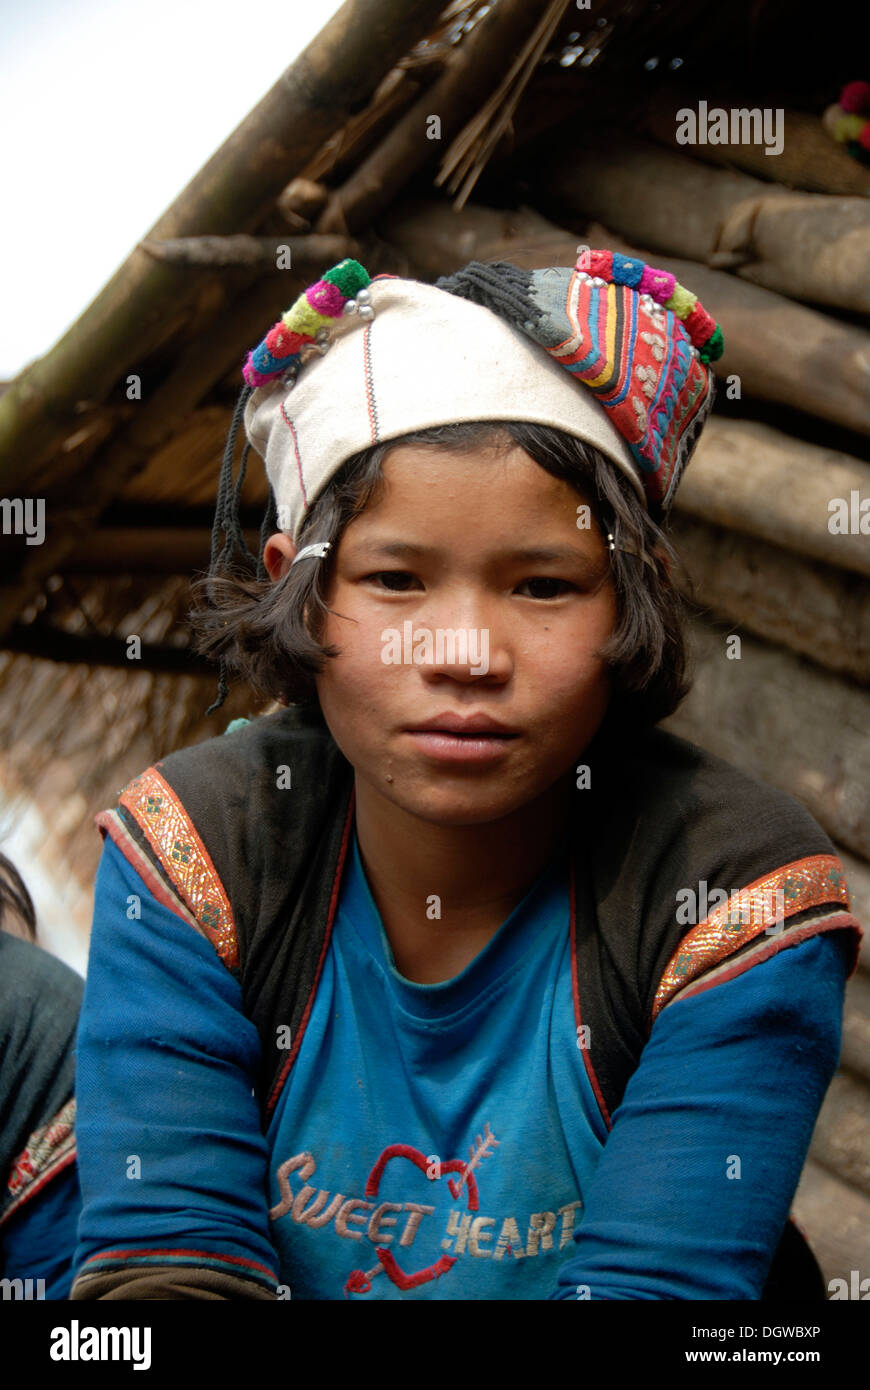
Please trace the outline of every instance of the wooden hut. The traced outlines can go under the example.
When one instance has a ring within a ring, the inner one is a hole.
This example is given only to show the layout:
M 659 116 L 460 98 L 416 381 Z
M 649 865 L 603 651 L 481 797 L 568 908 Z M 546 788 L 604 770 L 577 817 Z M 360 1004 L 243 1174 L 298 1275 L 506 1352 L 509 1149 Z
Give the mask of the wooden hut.
M 633 250 L 693 288 L 725 330 L 717 406 L 676 500 L 672 531 L 691 583 L 696 684 L 667 726 L 799 798 L 827 831 L 844 863 L 857 918 L 870 924 L 870 331 L 870 170 L 827 134 L 820 115 L 853 73 L 844 30 L 820 25 L 806 0 L 734 0 L 725 8 L 684 0 L 594 0 L 349 0 L 176 200 L 63 338 L 0 394 L 0 495 L 45 500 L 45 539 L 38 546 L 4 528 L 0 601 L 3 791 L 37 806 L 47 828 L 41 863 L 89 903 L 101 844 L 91 818 L 155 757 L 222 731 L 231 717 L 260 713 L 265 701 L 237 686 L 215 719 L 203 715 L 215 694 L 216 676 L 191 654 L 185 622 L 191 576 L 207 567 L 218 466 L 246 350 L 326 265 L 353 254 L 368 267 L 431 280 L 473 259 L 506 259 L 523 266 L 573 263 L 579 243 Z M 842 1061 L 820 1117 L 794 1208 L 831 1279 L 870 1271 L 870 950 L 848 988 Z M 240 494 L 252 549 L 268 494 L 262 470 L 250 470 Z M 710 111 L 749 113 L 725 143 L 713 140 Z M 684 143 L 687 110 L 695 113 L 694 143 Z M 782 39 L 812 33 L 805 49 Z

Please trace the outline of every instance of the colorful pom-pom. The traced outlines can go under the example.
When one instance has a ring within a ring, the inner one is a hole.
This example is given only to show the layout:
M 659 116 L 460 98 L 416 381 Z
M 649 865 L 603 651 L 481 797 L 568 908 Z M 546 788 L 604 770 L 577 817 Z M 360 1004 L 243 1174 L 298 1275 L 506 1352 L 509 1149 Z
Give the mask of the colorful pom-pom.
M 840 98 L 840 105 L 845 112 L 870 115 L 870 83 L 862 81 L 855 81 L 847 84 L 843 87 Z
M 693 344 L 697 347 L 703 346 L 715 331 L 716 325 L 712 317 L 699 303 L 696 306 L 683 322 Z
M 722 356 L 724 349 L 724 340 L 721 328 L 717 325 L 714 332 L 700 350 L 700 360 L 706 364 L 712 361 L 716 361 Z
M 265 341 L 262 341 L 254 351 L 252 357 L 252 365 L 258 372 L 273 375 L 286 369 L 289 364 L 287 358 L 276 359 L 268 350 Z
M 351 298 L 357 293 L 359 289 L 367 287 L 370 283 L 370 278 L 364 267 L 357 260 L 346 258 L 323 274 L 323 279 L 336 286 L 345 298 Z
M 592 277 L 602 278 L 608 282 L 612 280 L 613 266 L 613 253 L 608 250 L 589 250 L 588 255 L 588 267 L 584 267 Z
M 335 318 L 341 315 L 345 299 L 338 287 L 325 279 L 321 279 L 310 286 L 305 290 L 305 297 L 309 305 L 320 314 Z
M 858 144 L 866 151 L 870 151 L 870 121 L 866 121 L 863 129 L 858 138 Z
M 307 334 L 314 338 L 321 328 L 332 326 L 333 320 L 331 316 L 318 313 L 308 302 L 303 292 L 291 308 L 283 317 L 283 321 L 287 327 L 294 331 Z
M 833 124 L 833 135 L 835 140 L 842 143 L 859 139 L 867 122 L 865 117 L 853 114 L 842 114 Z
M 612 278 L 615 283 L 625 285 L 632 288 L 636 288 L 640 282 L 645 266 L 644 262 L 633 258 L 629 258 L 617 253 L 613 253 Z
M 671 273 L 646 265 L 640 279 L 639 288 L 642 293 L 649 294 L 657 303 L 664 304 L 673 294 L 676 283 L 675 277 Z
M 264 386 L 270 383 L 273 378 L 274 374 L 263 374 L 257 370 L 253 365 L 253 352 L 249 352 L 242 372 L 243 377 L 248 386 L 254 388 Z
M 270 331 L 265 340 L 266 348 L 274 358 L 281 359 L 295 355 L 300 349 L 304 342 L 311 341 L 311 337 L 290 331 L 281 319 L 279 320 Z
M 698 302 L 697 297 L 677 282 L 672 295 L 665 303 L 665 308 L 674 313 L 677 318 L 684 321 L 694 309 Z

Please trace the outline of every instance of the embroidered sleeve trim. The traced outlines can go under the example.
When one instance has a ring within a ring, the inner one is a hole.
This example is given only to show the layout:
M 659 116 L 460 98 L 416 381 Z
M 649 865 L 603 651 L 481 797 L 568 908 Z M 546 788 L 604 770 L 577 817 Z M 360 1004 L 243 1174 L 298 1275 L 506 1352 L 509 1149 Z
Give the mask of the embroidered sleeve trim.
M 784 949 L 793 947 L 815 935 L 831 930 L 852 929 L 855 962 L 857 958 L 862 930 L 856 918 L 849 913 L 835 911 L 809 919 L 772 938 L 766 937 L 756 942 L 747 950 L 734 959 L 728 960 L 706 972 L 679 993 L 678 1000 L 691 997 L 741 974 Z
M 77 1279 L 96 1273 L 139 1267 L 194 1267 L 234 1273 L 253 1280 L 274 1292 L 278 1282 L 277 1276 L 270 1268 L 260 1262 L 245 1258 L 187 1248 L 160 1247 L 144 1249 L 117 1249 L 98 1252 L 87 1259 L 77 1273 Z
M 210 941 L 219 957 L 231 972 L 237 974 L 240 964 L 236 928 L 229 899 L 207 850 L 177 794 L 153 766 L 127 784 L 119 799 L 119 805 L 135 819 L 161 867 L 178 895 L 178 901 L 172 901 L 166 889 L 156 892 L 154 872 L 142 873 L 143 854 L 130 835 L 119 835 L 119 818 L 106 811 L 96 818 L 98 824 L 106 829 L 158 898 L 192 924 Z
M 25 1147 L 11 1165 L 8 1174 L 0 1225 L 8 1221 L 19 1208 L 38 1194 L 48 1182 L 75 1160 L 76 1151 L 74 1127 L 76 1108 L 75 1098 L 71 1097 L 51 1120 L 31 1134 Z
M 684 937 L 671 958 L 661 978 L 652 1006 L 650 1025 L 675 995 L 759 937 L 781 944 L 786 920 L 813 907 L 830 905 L 848 909 L 851 903 L 841 861 L 834 855 L 818 854 L 792 861 L 736 891 Z M 820 917 L 811 923 L 815 930 L 823 930 Z M 846 925 L 853 924 L 861 935 L 858 923 L 852 917 Z

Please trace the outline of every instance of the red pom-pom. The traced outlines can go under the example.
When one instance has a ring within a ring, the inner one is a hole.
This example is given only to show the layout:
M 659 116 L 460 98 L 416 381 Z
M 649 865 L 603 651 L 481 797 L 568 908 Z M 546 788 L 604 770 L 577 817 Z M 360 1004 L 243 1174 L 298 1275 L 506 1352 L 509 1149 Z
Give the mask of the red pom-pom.
M 295 354 L 305 340 L 301 334 L 290 331 L 283 321 L 278 321 L 267 335 L 265 340 L 267 349 L 274 358 L 279 359 Z
M 840 98 L 840 104 L 844 111 L 850 114 L 860 114 L 865 113 L 870 115 L 870 83 L 862 81 L 855 81 L 847 84 L 843 87 Z
M 610 283 L 612 277 L 613 252 L 609 250 L 590 250 L 588 272 L 593 277 L 598 277 Z
M 858 140 L 859 145 L 864 149 L 870 151 L 870 120 L 864 125 Z
M 682 321 L 685 329 L 689 334 L 691 341 L 696 347 L 700 347 L 714 333 L 716 326 L 715 319 L 698 303 L 690 314 Z

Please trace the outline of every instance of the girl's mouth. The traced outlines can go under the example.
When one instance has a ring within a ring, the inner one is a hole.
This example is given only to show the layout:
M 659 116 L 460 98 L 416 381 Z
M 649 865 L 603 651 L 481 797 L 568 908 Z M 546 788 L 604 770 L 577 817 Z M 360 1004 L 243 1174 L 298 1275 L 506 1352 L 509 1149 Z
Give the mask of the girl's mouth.
M 503 733 L 458 733 L 445 730 L 412 730 L 407 733 L 422 753 L 436 761 L 459 763 L 478 763 L 494 761 L 505 756 L 510 745 L 519 735 Z

